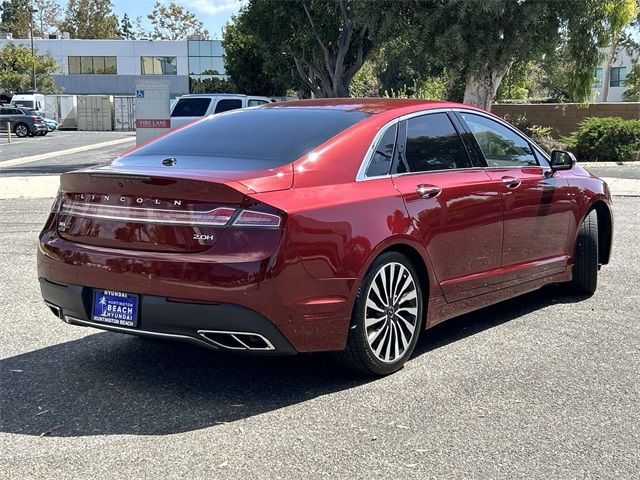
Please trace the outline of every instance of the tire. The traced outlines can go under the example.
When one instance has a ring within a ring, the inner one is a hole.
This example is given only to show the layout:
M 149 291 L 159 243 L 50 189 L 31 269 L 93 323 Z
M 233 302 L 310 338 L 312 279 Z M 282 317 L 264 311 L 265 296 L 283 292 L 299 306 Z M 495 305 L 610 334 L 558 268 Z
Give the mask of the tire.
M 407 257 L 397 252 L 389 252 L 383 254 L 374 261 L 364 278 L 358 291 L 347 341 L 347 349 L 335 354 L 340 363 L 352 370 L 371 375 L 388 375 L 401 369 L 414 350 L 422 325 L 424 303 L 420 280 L 413 266 Z
M 591 295 L 596 292 L 599 260 L 598 259 L 598 220 L 596 210 L 591 210 L 582 222 L 579 228 L 574 255 L 573 276 L 571 284 L 572 289 L 577 293 Z
M 19 123 L 14 126 L 14 133 L 15 133 L 17 137 L 23 138 L 29 136 L 29 129 L 27 125 L 23 123 Z

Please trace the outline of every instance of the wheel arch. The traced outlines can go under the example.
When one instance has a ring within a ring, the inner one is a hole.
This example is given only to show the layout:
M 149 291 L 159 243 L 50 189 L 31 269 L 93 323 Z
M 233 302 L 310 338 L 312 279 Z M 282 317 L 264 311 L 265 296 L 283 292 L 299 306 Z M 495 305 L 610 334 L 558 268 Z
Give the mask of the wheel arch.
M 612 214 L 609 206 L 604 200 L 597 200 L 591 204 L 582 220 L 592 211 L 595 210 L 597 215 L 598 223 L 598 258 L 600 264 L 607 264 L 609 263 L 612 244 L 613 230 L 613 223 Z

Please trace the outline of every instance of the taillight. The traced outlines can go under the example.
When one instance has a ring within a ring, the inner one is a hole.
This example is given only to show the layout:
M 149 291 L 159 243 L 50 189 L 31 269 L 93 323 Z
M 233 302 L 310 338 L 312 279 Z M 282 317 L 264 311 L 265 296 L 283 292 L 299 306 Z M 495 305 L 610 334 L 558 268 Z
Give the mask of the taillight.
M 38 116 L 32 116 L 31 118 L 35 121 L 42 121 L 42 117 Z
M 62 204 L 62 195 L 59 191 L 52 205 L 51 209 L 51 213 L 56 214 L 60 212 L 60 208 Z
M 198 226 L 226 226 L 236 212 L 234 208 L 221 207 L 208 211 L 179 211 L 119 206 L 111 206 L 69 201 L 62 203 L 59 213 L 65 215 L 89 218 L 96 218 L 120 221 L 165 224 L 178 224 Z
M 248 210 L 243 210 L 233 223 L 233 226 L 238 227 L 259 227 L 276 228 L 280 226 L 282 220 L 280 216 L 273 214 L 263 212 Z

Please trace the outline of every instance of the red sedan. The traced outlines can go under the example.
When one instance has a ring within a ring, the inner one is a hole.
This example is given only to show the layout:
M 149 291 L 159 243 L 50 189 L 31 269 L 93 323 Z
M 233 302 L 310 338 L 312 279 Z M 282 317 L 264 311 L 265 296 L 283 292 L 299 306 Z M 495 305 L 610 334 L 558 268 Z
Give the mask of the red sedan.
M 59 195 L 39 239 L 38 272 L 42 294 L 52 311 L 67 323 L 132 334 L 180 339 L 222 350 L 270 354 L 331 351 L 351 366 L 372 374 L 388 374 L 401 368 L 413 351 L 420 332 L 444 320 L 554 283 L 569 282 L 577 292 L 593 294 L 600 265 L 609 263 L 612 238 L 611 196 L 607 184 L 581 168 L 569 152 L 556 151 L 550 156 L 506 122 L 481 110 L 454 103 L 385 99 L 336 99 L 281 103 L 212 116 L 131 151 L 108 164 L 62 175 Z

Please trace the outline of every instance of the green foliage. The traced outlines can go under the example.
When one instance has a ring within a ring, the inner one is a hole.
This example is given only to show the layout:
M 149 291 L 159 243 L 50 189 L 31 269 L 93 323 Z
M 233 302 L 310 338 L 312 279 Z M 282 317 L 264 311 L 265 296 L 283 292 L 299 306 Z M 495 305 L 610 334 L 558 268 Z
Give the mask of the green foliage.
M 587 161 L 621 161 L 640 160 L 640 120 L 627 120 L 617 117 L 608 117 L 604 118 L 590 117 L 581 122 L 577 131 L 565 139 L 569 149 L 573 151 L 580 160 Z
M 117 17 L 113 12 L 113 5 L 111 0 L 69 0 L 65 12 L 65 16 L 60 26 L 60 31 L 69 32 L 72 38 L 81 39 L 115 39 L 120 38 L 120 34 Z
M 224 30 L 223 41 L 225 70 L 232 84 L 236 87 L 238 92 L 254 95 L 282 96 L 286 93 L 287 89 L 296 85 L 293 79 L 293 69 L 287 61 L 284 55 L 276 55 L 268 43 L 264 42 L 254 34 L 254 30 L 250 22 L 250 15 L 240 15 L 232 18 L 231 23 L 227 24 Z
M 228 81 L 223 79 L 212 77 L 213 78 L 195 79 L 190 78 L 189 82 L 190 84 L 190 93 L 232 93 L 236 91 L 234 86 Z
M 136 39 L 136 34 L 132 23 L 127 13 L 125 13 L 122 18 L 120 25 L 120 38 L 127 40 L 131 40 Z
M 318 97 L 332 97 L 349 96 L 348 87 L 353 77 L 367 59 L 373 48 L 371 37 L 376 27 L 362 11 L 366 8 L 379 13 L 384 2 L 369 2 L 362 0 L 293 0 L 289 1 L 259 0 L 250 0 L 233 21 L 240 24 L 236 34 L 251 38 L 234 40 L 236 54 L 244 47 L 248 52 L 240 54 L 243 63 L 262 65 L 266 74 L 275 76 L 279 84 L 285 79 L 289 79 L 290 87 L 296 89 L 304 88 Z M 234 65 L 236 56 L 227 51 L 226 67 L 238 85 L 243 81 L 238 76 L 256 74 L 257 70 L 243 71 Z
M 354 76 L 349 87 L 349 92 L 351 97 L 378 97 L 381 86 L 379 78 L 375 75 L 375 66 L 373 62 L 367 61 L 359 71 Z
M 30 31 L 30 16 L 29 12 L 30 8 L 30 4 L 29 0 L 14 0 L 10 1 L 6 0 L 2 2 L 2 13 L 0 19 L 0 31 L 10 32 L 14 38 L 28 38 Z
M 150 20 L 152 26 L 152 30 L 149 34 L 151 38 L 158 40 L 185 40 L 191 38 L 199 38 L 206 39 L 209 37 L 209 33 L 204 27 L 195 14 L 173 2 L 166 5 L 158 1 L 154 5 L 153 11 L 146 17 Z
M 447 89 L 447 82 L 439 77 L 427 77 L 420 80 L 414 80 L 413 84 L 408 88 L 405 84 L 397 90 L 393 89 L 384 92 L 384 97 L 391 98 L 405 98 L 428 99 L 446 99 Z
M 627 89 L 624 93 L 624 100 L 631 102 L 640 102 L 640 62 L 636 62 L 628 75 L 627 74 L 626 83 Z
M 505 115 L 504 119 L 520 130 L 548 153 L 556 149 L 565 149 L 566 145 L 561 141 L 554 139 L 552 135 L 553 128 L 534 124 L 523 114 L 518 115 Z
M 32 56 L 30 48 L 12 43 L 8 43 L 4 47 L 0 49 L 0 90 L 4 90 L 7 93 L 11 94 L 29 89 L 32 85 L 32 69 L 35 64 L 36 75 L 38 90 L 43 93 L 51 93 L 55 91 L 54 84 L 51 74 L 55 72 L 57 68 L 57 62 L 50 54 L 40 55 L 36 54 Z
M 46 37 L 47 34 L 57 32 L 60 23 L 62 11 L 62 7 L 58 4 L 57 0 L 32 0 L 31 3 L 38 11 L 33 14 L 34 28 L 34 36 Z

